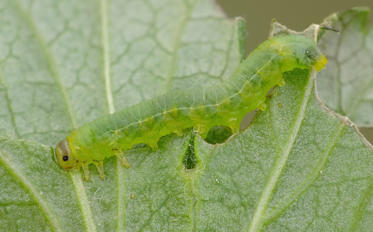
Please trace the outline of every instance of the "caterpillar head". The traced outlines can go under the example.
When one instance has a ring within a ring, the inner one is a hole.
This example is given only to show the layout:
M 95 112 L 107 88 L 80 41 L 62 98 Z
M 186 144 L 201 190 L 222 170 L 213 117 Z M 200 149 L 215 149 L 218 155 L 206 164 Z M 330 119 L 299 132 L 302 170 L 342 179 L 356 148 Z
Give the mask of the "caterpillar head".
M 63 140 L 57 144 L 55 151 L 55 161 L 64 169 L 69 169 L 75 167 L 77 164 L 78 163 L 71 151 L 70 148 L 68 141 L 65 139 Z
M 279 42 L 275 49 L 285 50 L 284 54 L 289 54 L 289 56 L 284 56 L 290 61 L 289 64 L 292 63 L 301 68 L 314 67 L 318 71 L 324 68 L 327 62 L 326 58 L 321 52 L 313 40 L 305 36 L 301 35 L 296 35 L 293 34 L 289 35 L 281 35 L 273 38 Z
M 288 35 L 287 45 L 296 60 L 297 65 L 301 67 L 314 67 L 318 71 L 324 68 L 328 61 L 317 46 L 315 42 L 311 39 L 305 36 L 299 35 Z
M 302 32 L 297 32 L 289 29 L 285 26 L 279 23 L 275 20 L 272 21 L 272 29 L 270 33 L 270 38 L 277 42 L 275 42 L 275 49 L 285 50 L 285 54 L 289 59 L 286 60 L 300 68 L 308 68 L 313 67 L 316 71 L 320 71 L 326 64 L 328 62 L 326 58 L 320 51 L 317 46 L 317 42 L 320 35 L 320 29 L 325 30 L 329 30 L 337 32 L 339 31 L 335 29 L 327 26 L 329 25 L 324 25 L 312 24 L 306 29 Z M 296 58 L 292 59 L 290 57 Z
M 328 61 L 326 57 L 322 54 L 316 46 L 307 46 L 309 47 L 305 47 L 302 52 L 304 53 L 303 56 L 303 60 L 301 57 L 301 62 L 304 62 L 306 65 L 314 67 L 316 71 L 319 71 L 323 69 L 327 63 Z

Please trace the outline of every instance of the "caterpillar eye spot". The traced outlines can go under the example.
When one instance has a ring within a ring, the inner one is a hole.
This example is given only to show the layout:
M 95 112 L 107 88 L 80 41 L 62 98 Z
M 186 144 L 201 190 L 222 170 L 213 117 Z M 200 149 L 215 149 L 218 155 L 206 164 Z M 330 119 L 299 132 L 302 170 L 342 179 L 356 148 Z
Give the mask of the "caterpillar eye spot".
M 66 155 L 64 156 L 63 157 L 63 161 L 68 161 L 69 157 Z
M 307 49 L 305 50 L 305 54 L 308 58 L 313 59 L 315 55 L 311 50 Z

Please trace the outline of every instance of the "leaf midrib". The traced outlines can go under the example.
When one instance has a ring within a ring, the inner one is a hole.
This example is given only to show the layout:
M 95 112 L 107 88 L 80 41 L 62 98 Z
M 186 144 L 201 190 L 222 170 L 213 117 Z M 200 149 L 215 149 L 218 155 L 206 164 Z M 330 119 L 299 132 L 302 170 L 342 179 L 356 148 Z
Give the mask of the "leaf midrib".
M 265 217 L 267 207 L 282 171 L 285 166 L 290 153 L 292 149 L 297 136 L 302 124 L 309 101 L 312 94 L 313 84 L 312 80 L 315 76 L 315 71 L 312 71 L 305 89 L 305 91 L 300 107 L 299 111 L 297 113 L 295 122 L 290 132 L 288 139 L 283 148 L 281 153 L 275 163 L 271 173 L 272 174 L 268 179 L 258 203 L 253 217 L 248 230 L 250 232 L 261 231 Z
M 108 106 L 108 113 L 111 114 L 115 112 L 115 107 L 113 98 L 113 94 L 111 86 L 112 85 L 111 70 L 111 62 L 110 43 L 109 30 L 110 24 L 108 16 L 108 4 L 106 0 L 100 0 L 100 10 L 101 36 L 102 51 L 103 61 L 103 74 L 106 98 Z M 125 198 L 126 186 L 124 180 L 124 175 L 123 168 L 118 158 L 116 160 L 117 184 L 117 220 L 116 225 L 117 231 L 125 231 L 125 214 L 124 216 L 125 208 Z
M 266 223 L 270 223 L 268 222 L 276 219 L 284 211 L 309 188 L 320 175 L 321 170 L 324 168 L 335 146 L 339 140 L 346 125 L 345 123 L 341 122 L 340 126 L 337 128 L 334 134 L 335 135 L 329 144 L 327 149 L 326 149 L 324 154 L 317 164 L 316 163 L 315 167 L 309 176 L 302 183 L 290 194 L 291 195 L 284 200 L 286 201 L 277 207 L 279 208 L 267 216 L 265 218 Z

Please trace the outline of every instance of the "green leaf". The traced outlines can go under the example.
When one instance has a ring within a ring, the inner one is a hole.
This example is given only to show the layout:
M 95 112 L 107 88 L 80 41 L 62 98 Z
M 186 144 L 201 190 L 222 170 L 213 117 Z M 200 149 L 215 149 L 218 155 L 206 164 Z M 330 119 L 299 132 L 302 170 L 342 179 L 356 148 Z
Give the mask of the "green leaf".
M 12 140 L 1 138 L 0 145 L 0 231 L 84 231 L 84 227 L 81 222 L 82 218 L 82 213 L 80 209 L 79 200 L 75 191 L 79 191 L 79 187 L 75 189 L 71 182 L 71 178 L 63 171 L 58 169 L 53 162 L 49 153 L 51 148 L 42 145 L 20 140 Z
M 320 47 L 328 58 L 329 62 L 325 70 L 322 71 L 318 77 L 318 90 L 321 98 L 330 108 L 343 115 L 347 116 L 359 126 L 369 127 L 373 126 L 373 32 L 369 17 L 370 9 L 359 7 L 340 13 L 332 15 L 325 20 L 325 23 L 334 28 L 340 30 L 340 34 L 331 31 L 325 32 L 319 43 Z
M 369 231 L 373 221 L 373 150 L 357 132 L 348 120 L 339 118 L 320 104 L 314 93 L 313 80 L 306 71 L 299 70 L 287 74 L 285 87 L 277 88 L 268 102 L 267 110 L 259 114 L 248 129 L 230 138 L 223 144 L 215 145 L 207 144 L 197 135 L 191 144 L 189 132 L 181 137 L 170 135 L 161 139 L 156 153 L 141 145 L 127 153 L 132 168 L 123 169 L 114 157 L 105 161 L 105 181 L 101 181 L 95 169 L 91 167 L 90 182 L 83 182 L 79 171 L 62 171 L 51 159 L 52 146 L 72 129 L 98 116 L 185 85 L 210 85 L 226 79 L 237 65 L 243 50 L 241 40 L 243 35 L 209 0 L 191 1 L 72 1 L 8 1 L 0 1 L 0 122 L 1 134 L 8 136 L 0 138 L 0 231 L 261 231 Z M 189 152 L 195 155 L 195 169 L 184 169 L 185 155 Z
M 268 109 L 259 115 L 249 128 L 241 134 L 235 136 L 227 143 L 221 146 L 210 146 L 200 139 L 197 144 L 197 168 L 194 189 L 196 201 L 197 231 L 369 231 L 373 224 L 373 177 L 372 173 L 373 161 L 373 151 L 371 145 L 361 137 L 346 119 L 341 119 L 320 104 L 314 93 L 313 78 L 307 79 L 307 72 L 298 70 L 288 74 L 286 78 L 286 85 L 278 89 L 269 103 Z
M 65 1 L 41 1 L 5 0 L 0 2 L 0 65 L 0 134 L 14 137 L 31 139 L 49 145 L 54 145 L 74 128 L 102 115 L 166 92 L 172 88 L 183 88 L 191 85 L 202 86 L 220 82 L 227 78 L 239 63 L 241 50 L 237 38 L 240 34 L 232 21 L 227 19 L 211 0 L 174 1 L 170 0 L 154 1 L 93 0 L 88 2 L 71 0 Z
M 9 225 L 17 224 L 18 228 L 37 228 L 40 224 L 53 231 L 111 231 L 124 229 L 130 231 L 293 231 L 368 231 L 373 225 L 373 177 L 371 172 L 373 165 L 373 150 L 356 132 L 347 120 L 342 120 L 322 107 L 314 95 L 313 80 L 308 80 L 306 71 L 297 71 L 286 75 L 286 85 L 276 91 L 269 103 L 268 110 L 260 114 L 252 125 L 241 134 L 234 136 L 224 145 L 209 145 L 198 136 L 195 141 L 196 169 L 184 170 L 183 159 L 189 144 L 189 136 L 179 137 L 172 135 L 161 139 L 158 152 L 152 152 L 147 148 L 133 149 L 128 156 L 132 167 L 126 170 L 116 164 L 115 159 L 106 161 L 106 181 L 101 181 L 95 171 L 91 176 L 91 181 L 82 183 L 79 172 L 72 175 L 59 169 L 50 158 L 50 150 L 43 146 L 22 141 L 2 139 L 0 143 L 1 182 L 4 187 L 0 194 L 4 228 L 13 228 Z M 119 170 L 123 171 L 122 178 L 116 178 Z

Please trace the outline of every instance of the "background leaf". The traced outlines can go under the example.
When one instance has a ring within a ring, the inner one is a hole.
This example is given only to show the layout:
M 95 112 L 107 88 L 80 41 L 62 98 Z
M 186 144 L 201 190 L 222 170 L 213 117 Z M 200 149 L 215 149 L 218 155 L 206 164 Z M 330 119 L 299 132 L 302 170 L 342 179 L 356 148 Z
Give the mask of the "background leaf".
M 372 182 L 373 151 L 350 125 L 322 107 L 313 94 L 313 82 L 306 71 L 298 70 L 287 75 L 285 86 L 277 89 L 268 102 L 268 110 L 259 114 L 249 129 L 232 137 L 224 145 L 209 145 L 195 135 L 194 152 L 197 161 L 195 169 L 184 170 L 184 156 L 190 149 L 190 133 L 180 137 L 171 134 L 159 140 L 160 149 L 153 153 L 146 147 L 139 147 L 130 151 L 128 157 L 132 167 L 128 169 L 121 168 L 114 157 L 105 162 L 105 181 L 100 180 L 96 171 L 91 167 L 90 182 L 82 182 L 80 172 L 64 172 L 52 161 L 50 148 L 73 128 L 101 115 L 185 85 L 210 85 L 226 79 L 237 65 L 240 58 L 236 29 L 233 23 L 225 18 L 211 1 L 89 1 L 12 1 L 0 1 L 0 60 L 1 64 L 0 115 L 1 134 L 8 136 L 0 139 L 0 230 L 11 231 L 256 231 L 306 230 L 323 231 L 333 230 L 368 231 L 372 226 Z
M 240 60 L 236 28 L 210 0 L 173 1 L 169 0 L 149 1 L 96 0 L 92 1 L 38 1 L 6 0 L 0 2 L 0 23 L 0 61 L 1 65 L 0 92 L 1 101 L 0 106 L 1 134 L 10 136 L 30 139 L 50 145 L 54 145 L 72 129 L 99 116 L 166 92 L 170 89 L 193 84 L 201 86 L 220 82 L 228 77 Z
M 205 143 L 201 140 L 197 143 L 198 177 L 195 178 L 196 212 L 198 219 L 197 231 L 369 231 L 372 226 L 373 213 L 371 209 L 373 202 L 373 184 L 372 180 L 373 154 L 371 145 L 359 136 L 349 123 L 338 118 L 333 113 L 322 107 L 314 94 L 313 80 L 307 78 L 308 72 L 298 70 L 286 75 L 286 86 L 276 89 L 275 95 L 269 102 L 268 109 L 260 114 L 248 129 L 241 134 L 235 136 L 226 144 L 214 147 Z
M 318 78 L 318 89 L 320 97 L 330 108 L 343 115 L 347 116 L 359 126 L 369 127 L 373 126 L 373 32 L 369 17 L 370 9 L 360 7 L 352 9 L 342 13 L 334 14 L 325 20 L 332 27 L 340 30 L 340 33 L 330 32 L 326 32 L 319 42 L 319 46 L 327 56 L 329 60 L 327 67 L 320 74 Z
M 238 63 L 240 58 L 236 27 L 210 0 L 193 1 L 108 1 L 104 0 L 84 1 L 40 1 L 6 0 L 0 2 L 0 134 L 13 138 L 24 138 L 53 146 L 74 128 L 97 117 L 168 91 L 172 88 L 183 87 L 192 83 L 201 86 L 220 82 L 229 76 Z M 1 155 L 6 181 L 1 181 L 1 188 L 7 197 L 12 191 L 11 183 L 20 183 L 15 189 L 26 197 L 32 210 L 28 210 L 18 198 L 0 201 L 4 228 L 11 230 L 41 231 L 39 226 L 44 225 L 45 230 L 60 231 L 101 231 L 124 230 L 131 215 L 126 213 L 126 197 L 130 195 L 125 186 L 127 176 L 114 158 L 105 164 L 107 181 L 97 181 L 93 175 L 91 183 L 82 183 L 80 173 L 64 172 L 50 161 L 50 156 L 44 146 L 30 145 L 35 147 L 33 152 L 21 151 L 17 144 L 17 149 L 8 149 L 8 143 L 21 143 L 5 138 Z M 142 207 L 132 207 L 136 210 L 151 213 L 155 205 L 166 206 L 163 202 L 165 194 L 159 194 L 154 188 L 163 188 L 160 178 L 152 173 L 154 187 L 147 186 L 144 191 L 158 196 Z M 17 163 L 23 156 L 48 162 L 41 162 L 31 168 L 27 165 Z M 139 171 L 140 178 L 133 182 L 134 186 L 148 183 L 143 171 Z M 169 158 L 180 158 L 182 154 L 173 145 L 170 153 Z M 49 186 L 61 186 L 56 189 L 42 190 L 38 181 Z M 144 169 L 149 172 L 160 173 L 159 169 Z M 32 170 L 36 179 L 27 179 Z M 55 171 L 56 175 L 50 175 L 45 169 Z M 43 197 L 54 199 L 40 203 Z M 48 195 L 60 196 L 59 201 Z M 169 176 L 165 176 L 163 182 L 168 181 Z M 70 200 L 75 207 L 69 207 Z M 49 210 L 42 210 L 45 204 Z M 168 214 L 177 215 L 173 210 Z M 68 184 L 72 188 L 63 188 Z M 68 220 L 72 215 L 75 220 Z

